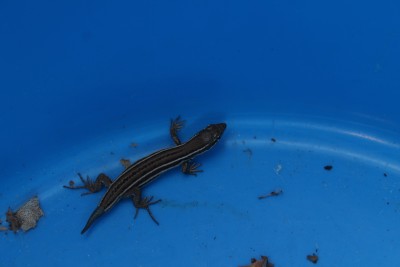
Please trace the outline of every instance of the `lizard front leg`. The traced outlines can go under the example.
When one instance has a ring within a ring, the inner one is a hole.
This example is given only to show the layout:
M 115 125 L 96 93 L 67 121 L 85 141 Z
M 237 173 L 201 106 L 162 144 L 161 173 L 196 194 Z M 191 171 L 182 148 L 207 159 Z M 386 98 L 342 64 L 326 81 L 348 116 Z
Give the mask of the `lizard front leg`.
M 172 139 L 176 145 L 180 145 L 182 143 L 178 135 L 178 133 L 183 127 L 186 121 L 182 120 L 181 119 L 179 115 L 178 117 L 172 120 L 171 119 L 170 128 L 170 134 Z M 197 168 L 201 166 L 201 164 L 193 162 L 192 160 L 189 160 L 184 162 L 183 161 L 181 170 L 184 174 L 191 175 L 195 175 L 195 176 L 200 172 L 204 172 L 201 170 Z

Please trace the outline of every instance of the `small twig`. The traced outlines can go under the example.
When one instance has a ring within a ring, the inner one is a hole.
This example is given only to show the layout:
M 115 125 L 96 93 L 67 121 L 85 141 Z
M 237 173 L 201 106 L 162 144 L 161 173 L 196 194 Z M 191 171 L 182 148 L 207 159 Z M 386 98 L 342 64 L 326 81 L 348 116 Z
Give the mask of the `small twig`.
M 273 191 L 266 195 L 259 196 L 258 199 L 264 199 L 266 198 L 278 196 L 283 193 L 283 190 L 282 189 L 278 189 L 278 190 Z

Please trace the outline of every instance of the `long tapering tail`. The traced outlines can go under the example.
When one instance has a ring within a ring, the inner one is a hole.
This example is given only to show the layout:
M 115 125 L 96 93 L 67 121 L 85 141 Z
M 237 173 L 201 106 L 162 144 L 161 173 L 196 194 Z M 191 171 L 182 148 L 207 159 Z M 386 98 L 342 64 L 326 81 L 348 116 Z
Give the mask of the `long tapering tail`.
M 93 212 L 89 218 L 85 226 L 81 232 L 81 234 L 84 234 L 89 228 L 97 218 L 101 216 L 101 215 L 105 213 L 104 208 L 98 206 Z

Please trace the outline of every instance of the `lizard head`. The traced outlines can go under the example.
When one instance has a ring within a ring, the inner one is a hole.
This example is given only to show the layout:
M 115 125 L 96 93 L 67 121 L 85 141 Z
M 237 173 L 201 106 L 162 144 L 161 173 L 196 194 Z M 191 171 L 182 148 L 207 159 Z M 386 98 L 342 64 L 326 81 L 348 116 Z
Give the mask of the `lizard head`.
M 221 137 L 226 128 L 226 123 L 219 123 L 217 124 L 211 124 L 201 131 L 200 131 L 198 135 L 204 143 L 205 144 L 209 145 L 210 147 L 214 145 Z

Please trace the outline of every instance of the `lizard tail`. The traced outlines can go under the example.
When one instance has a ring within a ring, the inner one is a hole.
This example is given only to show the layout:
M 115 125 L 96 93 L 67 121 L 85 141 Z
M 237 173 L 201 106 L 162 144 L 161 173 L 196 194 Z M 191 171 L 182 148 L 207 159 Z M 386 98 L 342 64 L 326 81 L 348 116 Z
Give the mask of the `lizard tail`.
M 105 212 L 103 207 L 98 206 L 91 215 L 82 231 L 81 230 L 81 234 L 84 234 L 89 228 L 97 218 L 101 216 Z

